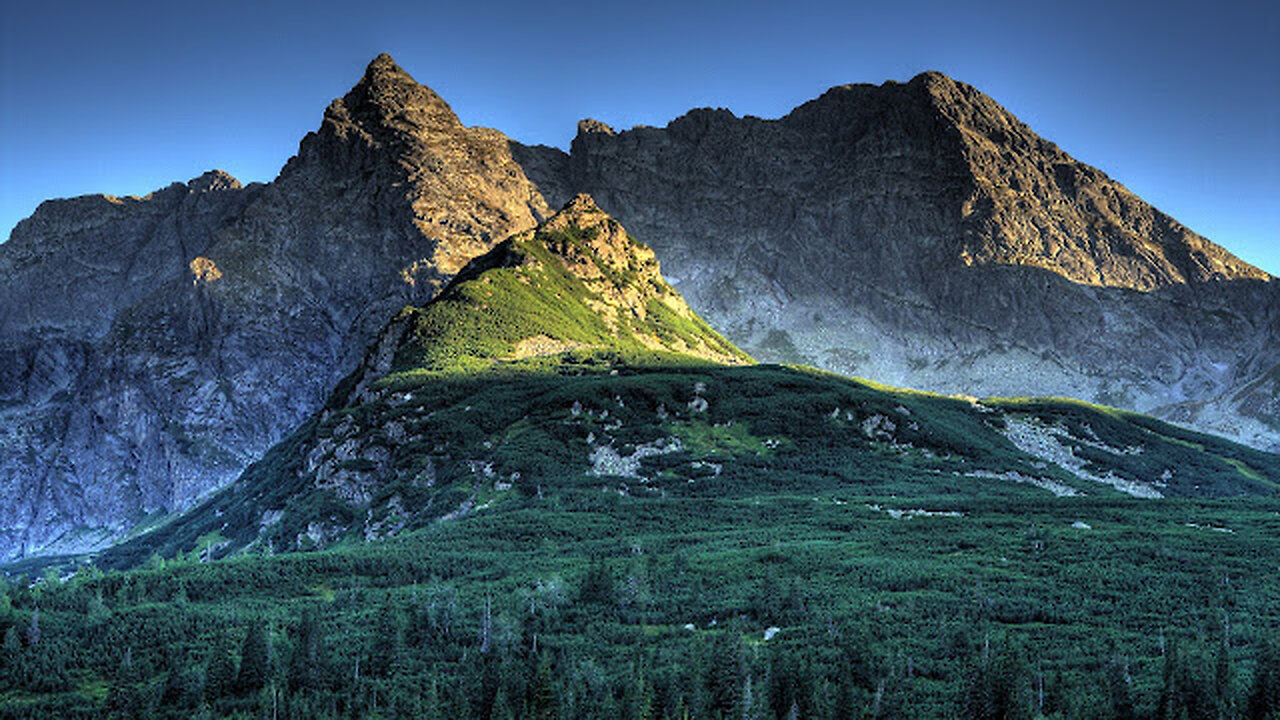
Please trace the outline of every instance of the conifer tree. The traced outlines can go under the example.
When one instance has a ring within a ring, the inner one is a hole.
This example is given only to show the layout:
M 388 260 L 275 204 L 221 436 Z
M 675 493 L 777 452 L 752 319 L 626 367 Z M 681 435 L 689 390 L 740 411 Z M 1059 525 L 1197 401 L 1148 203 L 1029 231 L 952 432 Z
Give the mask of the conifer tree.
M 529 720 L 555 720 L 559 715 L 549 658 L 544 654 L 539 660 L 533 681 L 530 688 L 529 709 Z
M 33 610 L 28 627 L 26 635 L 27 643 L 28 647 L 33 647 L 39 644 L 42 635 L 39 623 L 39 609 L 38 607 Z
M 17 629 L 11 625 L 4 632 L 3 644 L 0 648 L 0 692 L 16 684 L 20 676 L 21 652 L 21 643 L 19 639 Z
M 966 682 L 964 711 L 963 716 L 972 720 L 1011 720 L 1031 717 L 1032 704 L 1029 695 L 1029 667 L 1020 648 L 1016 646 L 993 649 L 990 640 L 985 639 L 979 657 L 971 668 Z
M 488 714 L 488 720 L 515 720 L 515 714 L 508 699 L 505 688 L 499 687 L 495 695 Z
M 1111 716 L 1117 720 L 1132 720 L 1135 716 L 1135 709 L 1130 690 L 1131 684 L 1131 678 L 1127 659 L 1117 656 L 1113 656 L 1107 668 L 1107 683 L 1111 712 Z
M 1179 674 L 1178 643 L 1174 640 L 1170 640 L 1164 643 L 1164 661 L 1162 671 L 1162 689 L 1157 703 L 1156 714 L 1157 718 L 1176 718 L 1181 700 L 1181 690 L 1178 684 Z
M 444 716 L 441 705 L 439 689 L 437 680 L 433 677 L 428 683 L 426 687 L 426 691 L 422 699 L 421 707 L 420 720 L 441 720 Z
M 373 640 L 370 672 L 378 677 L 388 678 L 402 665 L 405 648 L 405 628 L 402 615 L 398 607 L 388 601 L 380 610 Z
M 143 705 L 142 698 L 137 686 L 138 674 L 133 659 L 133 651 L 130 646 L 125 652 L 108 692 L 106 707 L 109 717 L 116 718 L 132 718 L 142 716 Z
M 235 687 L 241 694 L 249 694 L 255 692 L 264 686 L 270 671 L 269 647 L 265 625 L 259 620 L 249 624 L 240 655 L 241 659 Z
M 713 644 L 708 683 L 710 712 L 713 717 L 717 715 L 723 718 L 735 718 L 740 714 L 745 675 L 743 662 L 741 637 L 734 633 L 723 633 L 717 637 Z
M 224 634 L 216 643 L 209 659 L 206 674 L 205 696 L 210 702 L 231 694 L 235 689 L 238 670 L 236 666 L 231 645 Z
M 1275 637 L 1271 637 L 1264 640 L 1260 648 L 1256 667 L 1247 703 L 1246 716 L 1251 720 L 1268 720 L 1280 716 L 1280 648 L 1277 648 Z
M 614 579 L 612 571 L 605 565 L 602 559 L 597 558 L 590 567 L 579 590 L 579 601 L 585 603 L 594 603 L 611 606 L 614 604 Z
M 488 654 L 492 647 L 492 639 L 493 629 L 491 600 L 490 596 L 486 593 L 481 624 L 480 639 L 480 652 L 483 654 Z
M 301 689 L 315 690 L 320 687 L 322 675 L 321 669 L 322 639 L 318 622 L 313 611 L 307 610 L 302 615 L 293 652 L 290 660 L 288 677 L 290 689 L 295 692 Z
M 681 694 L 678 699 L 672 714 L 672 720 L 690 720 L 690 713 L 688 705 L 684 695 Z
M 652 684 L 648 679 L 644 663 L 637 662 L 633 666 L 630 680 L 624 689 L 623 707 L 626 720 L 654 720 L 654 692 Z

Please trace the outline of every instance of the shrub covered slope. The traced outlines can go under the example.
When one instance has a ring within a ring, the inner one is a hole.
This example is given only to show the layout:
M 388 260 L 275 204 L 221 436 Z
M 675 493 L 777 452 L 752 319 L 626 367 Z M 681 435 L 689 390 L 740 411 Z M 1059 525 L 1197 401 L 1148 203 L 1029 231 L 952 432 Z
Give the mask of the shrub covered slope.
M 33 585 L 14 576 L 0 597 L 0 715 L 40 717 L 455 717 L 459 718 L 1264 717 L 1280 708 L 1280 655 L 1271 649 L 1280 608 L 1280 507 L 1277 457 L 1136 415 L 1067 400 L 954 398 L 904 391 L 798 367 L 755 364 L 696 317 L 660 276 L 650 253 L 582 197 L 537 231 L 517 236 L 470 264 L 434 302 L 401 312 L 324 409 L 226 489 L 187 514 L 93 559 L 72 559 Z

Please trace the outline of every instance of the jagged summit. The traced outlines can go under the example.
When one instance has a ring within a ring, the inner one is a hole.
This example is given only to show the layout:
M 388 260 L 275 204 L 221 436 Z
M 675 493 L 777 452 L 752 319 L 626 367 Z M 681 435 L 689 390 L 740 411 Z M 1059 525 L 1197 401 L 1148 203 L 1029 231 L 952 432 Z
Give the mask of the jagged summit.
M 449 125 L 461 125 L 446 101 L 430 88 L 419 83 L 387 54 L 382 53 L 369 63 L 360 81 L 339 102 L 348 113 L 365 115 L 391 122 L 402 119 L 420 122 L 425 118 Z M 406 114 L 407 118 L 396 118 L 401 113 Z
M 507 138 L 494 130 L 465 127 L 445 101 L 398 66 L 388 54 L 376 56 L 351 90 L 328 106 L 320 129 L 304 137 L 297 155 L 282 172 L 282 178 L 300 175 L 299 184 L 308 187 L 319 181 L 341 186 L 347 195 L 367 197 L 419 253 L 401 268 L 402 280 L 414 289 L 413 300 L 423 300 L 440 287 L 470 259 L 480 254 L 504 237 L 531 227 L 551 213 L 545 201 L 512 158 Z
M 390 54 L 384 52 L 376 56 L 367 66 L 365 72 L 365 76 L 366 80 L 374 77 L 383 76 L 401 76 L 412 81 L 409 73 L 402 68 L 393 58 Z
M 232 176 L 216 170 L 139 198 L 96 196 L 46 202 L 0 246 L 0 494 L 12 501 L 0 504 L 0 557 L 94 547 L 123 532 L 147 513 L 177 511 L 211 489 L 224 485 L 324 400 L 336 382 L 356 368 L 370 342 L 401 307 L 427 302 L 461 267 L 505 237 L 536 226 L 551 210 L 514 160 L 507 139 L 496 131 L 463 126 L 444 102 L 388 59 L 379 57 L 327 111 L 274 182 L 239 188 Z M 194 270 L 217 281 L 192 283 Z
M 577 129 L 579 135 L 597 133 L 611 136 L 616 134 L 612 127 L 602 121 L 592 118 L 586 118 L 578 122 Z
M 229 173 L 220 169 L 212 169 L 191 180 L 187 184 L 188 189 L 195 192 L 201 192 L 242 189 L 243 185 L 240 181 Z
M 569 200 L 557 213 L 554 219 L 548 222 L 547 225 L 566 222 L 570 220 L 593 221 L 598 220 L 598 216 L 604 213 L 592 197 L 585 193 L 579 193 Z
M 837 85 L 783 117 L 781 124 L 802 132 L 826 134 L 837 143 L 832 153 L 852 164 L 864 164 L 880 145 L 899 147 L 901 161 L 884 167 L 885 173 L 911 173 L 909 144 L 933 165 L 924 181 L 950 183 L 943 186 L 953 197 L 937 196 L 951 204 L 961 223 L 939 249 L 945 255 L 937 260 L 971 266 L 1019 265 L 1045 269 L 1076 283 L 1147 291 L 1164 286 L 1244 279 L 1266 280 L 1271 277 L 1150 206 L 1101 171 L 1076 160 L 975 87 L 936 71 L 926 71 L 903 83 Z
M 972 86 L 960 82 L 932 80 L 927 84 L 935 109 L 958 131 L 962 152 L 972 178 L 964 206 L 965 240 L 961 258 L 967 264 L 1027 265 L 1047 269 L 1078 283 L 1146 290 L 1164 286 L 1245 279 L 1268 280 L 1271 275 L 1243 261 L 1149 205 L 1100 170 L 1080 162 L 1040 136 L 996 101 Z
M 941 71 L 933 70 L 926 70 L 920 72 L 911 78 L 908 84 L 913 83 L 935 84 L 940 83 L 955 83 L 955 80 Z
M 570 156 L 553 148 L 523 148 L 495 131 L 464 126 L 445 102 L 387 57 L 378 57 L 334 104 L 275 181 L 244 186 L 217 170 L 140 198 L 95 196 L 45 202 L 0 250 L 0 495 L 0 557 L 94 547 L 117 536 L 148 513 L 173 512 L 228 481 L 319 405 L 401 307 L 426 304 L 463 267 L 505 238 L 531 230 L 577 192 L 589 192 L 609 214 L 652 244 L 673 284 L 697 311 L 753 354 L 947 393 L 1068 395 L 1148 411 L 1275 448 L 1279 284 L 1248 281 L 1253 272 L 1032 133 L 984 95 L 940 75 L 925 74 L 908 83 L 836 88 L 777 121 L 700 109 L 668 127 L 579 133 Z M 496 316 L 488 291 L 523 293 L 537 274 L 559 285 L 540 305 L 552 330 L 502 336 L 490 347 L 460 346 L 479 364 L 552 352 L 567 345 L 700 350 L 717 345 L 662 300 L 673 296 L 629 281 L 658 271 L 625 246 L 593 247 L 601 239 L 626 237 L 584 205 L 538 232 L 560 243 L 513 241 L 449 290 L 476 322 Z M 192 283 L 193 267 L 218 269 L 217 281 Z M 626 249 L 617 268 L 609 262 L 609 247 Z
M 921 175 L 915 182 L 938 185 L 919 198 L 933 204 L 943 203 L 952 227 L 938 228 L 940 238 L 909 260 L 965 266 L 1028 266 L 1047 270 L 1078 284 L 1149 291 L 1160 287 L 1244 279 L 1269 280 L 1271 275 L 1245 262 L 1146 203 L 1099 170 L 1080 162 L 1034 131 L 984 92 L 932 69 L 915 75 L 909 82 L 837 85 L 775 122 L 782 129 L 831 143 L 823 152 L 832 172 L 877 170 L 877 184 L 890 185 Z M 727 110 L 696 109 L 671 122 L 666 129 L 683 139 L 703 144 L 780 141 L 789 147 L 799 147 L 799 138 L 773 138 L 760 130 L 744 135 L 738 126 L 756 119 L 739 119 Z M 616 134 L 599 120 L 580 121 L 574 153 L 589 156 Z M 724 157 L 754 157 L 752 149 L 724 149 Z M 579 188 L 612 194 L 579 181 Z M 764 169 L 750 169 L 749 175 L 766 174 Z M 580 175 L 583 162 L 571 164 Z M 539 181 L 550 188 L 558 183 Z

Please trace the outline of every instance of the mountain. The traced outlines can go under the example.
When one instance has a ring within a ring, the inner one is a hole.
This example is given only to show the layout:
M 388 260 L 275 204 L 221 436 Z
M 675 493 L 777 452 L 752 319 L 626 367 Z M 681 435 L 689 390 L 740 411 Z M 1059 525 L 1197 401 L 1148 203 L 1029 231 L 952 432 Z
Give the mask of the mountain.
M 959 399 L 892 389 L 804 368 L 757 365 L 698 317 L 662 277 L 653 253 L 581 194 L 537 229 L 519 233 L 468 264 L 441 293 L 421 308 L 406 307 L 384 328 L 357 370 L 337 386 L 324 408 L 221 493 L 170 524 L 103 555 L 106 565 L 139 563 L 152 554 L 227 554 L 248 548 L 273 553 L 368 541 L 537 500 L 600 491 L 689 500 L 709 492 L 748 495 L 800 488 L 875 497 L 950 494 L 969 497 L 1206 497 L 1274 495 L 1280 487 L 1280 462 L 1276 456 L 1165 424 L 1148 417 L 1062 400 Z
M 95 549 L 161 521 L 227 484 L 319 407 L 400 308 L 429 301 L 466 263 L 505 238 L 533 228 L 581 190 L 652 245 L 675 287 L 710 324 L 758 359 L 798 362 L 900 385 L 968 395 L 1069 395 L 1157 415 L 1264 447 L 1275 447 L 1280 403 L 1278 284 L 1149 207 L 1098 171 L 1077 163 L 975 90 L 933 73 L 906 84 L 837 87 L 779 120 L 734 117 L 728 111 L 696 110 L 661 129 L 638 128 L 617 134 L 598 121 L 583 121 L 570 152 L 516 144 L 495 130 L 464 127 L 444 101 L 384 55 L 374 59 L 352 91 L 333 102 L 274 181 L 246 186 L 217 171 L 136 199 L 95 196 L 45 202 L 0 249 L 0 558 Z M 536 338 L 518 352 L 537 354 L 561 347 Z M 635 341 L 666 343 L 664 336 L 643 331 Z M 562 342 L 592 344 L 588 333 Z M 689 330 L 674 318 L 667 331 Z
M 1275 450 L 1280 442 L 1280 284 L 1139 199 L 1104 173 L 1071 158 L 981 92 L 937 73 L 924 73 L 907 83 L 837 86 L 778 120 L 735 116 L 727 110 L 697 109 L 661 128 L 641 127 L 617 133 L 599 120 L 582 121 L 568 154 L 554 148 L 516 146 L 516 157 L 551 203 L 574 191 L 591 193 L 604 209 L 652 243 L 672 282 L 712 325 L 759 359 L 801 362 L 894 384 L 948 393 L 1069 396 L 1145 412 Z
M 244 187 L 220 171 L 136 199 L 95 196 L 44 202 L 0 249 L 0 451 L 0 557 L 100 547 L 146 518 L 186 508 L 201 495 L 225 484 L 318 406 L 336 381 L 350 372 L 388 316 L 406 303 L 429 299 L 463 264 L 513 232 L 534 227 L 550 210 L 510 155 L 507 140 L 494 130 L 463 127 L 446 103 L 383 55 L 373 61 L 353 90 L 327 107 L 320 129 L 307 135 L 274 182 Z

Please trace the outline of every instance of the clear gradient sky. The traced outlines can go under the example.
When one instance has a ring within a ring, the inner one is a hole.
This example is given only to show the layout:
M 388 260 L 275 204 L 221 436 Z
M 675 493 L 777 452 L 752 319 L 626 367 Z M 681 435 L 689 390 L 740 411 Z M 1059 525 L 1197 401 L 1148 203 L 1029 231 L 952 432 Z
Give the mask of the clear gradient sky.
M 377 52 L 389 51 L 406 70 L 441 94 L 466 124 L 496 127 L 519 141 L 568 147 L 578 119 L 591 115 L 621 129 L 637 124 L 663 125 L 694 106 L 726 107 L 738 114 L 777 117 L 835 84 L 906 79 L 932 68 L 979 87 L 1076 158 L 1099 167 L 1181 222 L 1273 274 L 1280 274 L 1280 3 L 1275 0 L 1127 2 L 1123 0 L 1051 2 L 698 2 L 356 2 L 84 2 L 4 0 L 0 8 L 0 239 L 45 198 L 98 192 L 138 195 L 219 167 L 246 181 L 272 179 L 331 99 L 346 92 Z

